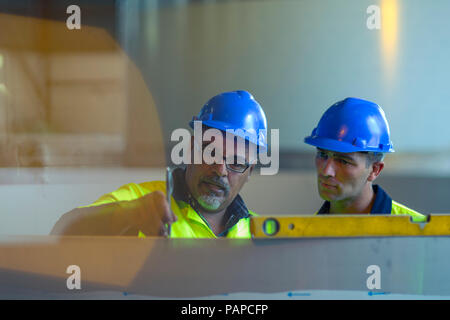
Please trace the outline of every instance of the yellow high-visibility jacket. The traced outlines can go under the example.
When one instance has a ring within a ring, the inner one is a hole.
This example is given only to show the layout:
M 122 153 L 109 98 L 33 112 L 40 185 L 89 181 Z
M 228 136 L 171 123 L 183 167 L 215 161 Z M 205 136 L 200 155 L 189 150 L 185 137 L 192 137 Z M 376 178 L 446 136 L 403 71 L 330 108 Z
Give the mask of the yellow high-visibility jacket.
M 206 220 L 199 215 L 191 206 L 188 202 L 172 197 L 171 205 L 171 209 L 178 219 L 171 227 L 171 238 L 217 238 L 218 236 L 214 234 Z M 164 181 L 153 181 L 136 184 L 137 183 L 129 183 L 110 193 L 104 195 L 88 207 L 106 204 L 121 201 L 131 201 L 158 190 L 166 193 L 166 185 Z M 227 210 L 240 211 L 238 212 L 230 212 L 230 220 L 233 219 L 237 220 L 225 232 L 222 236 L 229 238 L 251 238 L 250 227 L 250 216 L 255 214 L 246 208 L 241 197 L 238 194 Z M 140 238 L 145 236 L 141 231 L 139 233 Z

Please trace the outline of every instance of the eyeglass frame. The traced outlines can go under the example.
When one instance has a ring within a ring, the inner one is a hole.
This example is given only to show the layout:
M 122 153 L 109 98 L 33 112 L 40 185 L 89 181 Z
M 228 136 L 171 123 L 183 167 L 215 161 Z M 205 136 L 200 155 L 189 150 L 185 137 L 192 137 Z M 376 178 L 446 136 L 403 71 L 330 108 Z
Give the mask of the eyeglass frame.
M 244 167 L 242 170 L 237 170 L 230 167 L 230 165 L 233 165 L 234 163 L 234 162 L 230 164 L 231 163 L 227 163 L 227 159 L 224 155 L 223 158 L 225 165 L 227 169 L 227 170 L 238 173 L 244 173 L 251 165 L 251 164 L 245 161 L 244 163 L 238 165 L 245 165 L 245 169 Z M 204 149 L 207 145 L 208 144 L 203 144 L 202 147 L 202 151 L 203 153 Z M 236 155 L 235 158 L 236 159 L 237 159 Z M 215 157 L 215 156 L 216 155 L 212 156 Z M 230 158 L 229 156 L 228 158 Z

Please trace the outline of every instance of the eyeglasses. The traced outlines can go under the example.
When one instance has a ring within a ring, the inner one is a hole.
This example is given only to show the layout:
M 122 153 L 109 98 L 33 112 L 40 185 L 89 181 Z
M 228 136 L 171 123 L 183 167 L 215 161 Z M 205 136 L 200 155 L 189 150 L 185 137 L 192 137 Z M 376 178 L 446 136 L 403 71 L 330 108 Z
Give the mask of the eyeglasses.
M 243 173 L 250 167 L 250 163 L 249 163 L 242 159 L 237 157 L 237 156 L 232 157 L 228 157 L 228 158 L 224 156 L 223 159 L 227 170 L 238 173 Z M 215 151 L 214 149 L 211 153 L 211 157 L 215 158 Z M 203 151 L 207 145 L 205 143 L 202 147 Z
M 227 161 L 225 157 L 224 158 L 224 159 L 227 170 L 239 173 L 244 173 L 250 166 L 250 164 L 246 162 L 243 164 L 239 164 L 236 157 L 235 156 L 232 163 L 226 163 L 232 161 Z

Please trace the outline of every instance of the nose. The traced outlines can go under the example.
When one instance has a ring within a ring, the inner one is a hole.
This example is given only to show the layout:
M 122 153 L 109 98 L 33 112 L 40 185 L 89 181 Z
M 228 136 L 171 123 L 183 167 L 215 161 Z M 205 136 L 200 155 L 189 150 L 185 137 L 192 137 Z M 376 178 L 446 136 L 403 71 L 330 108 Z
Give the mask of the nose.
M 226 176 L 228 175 L 228 171 L 226 167 L 225 161 L 224 160 L 222 164 L 217 163 L 213 164 L 212 163 L 213 171 L 220 177 Z
M 330 177 L 330 176 L 333 177 L 335 176 L 335 169 L 334 162 L 332 158 L 325 159 L 322 167 L 322 175 Z

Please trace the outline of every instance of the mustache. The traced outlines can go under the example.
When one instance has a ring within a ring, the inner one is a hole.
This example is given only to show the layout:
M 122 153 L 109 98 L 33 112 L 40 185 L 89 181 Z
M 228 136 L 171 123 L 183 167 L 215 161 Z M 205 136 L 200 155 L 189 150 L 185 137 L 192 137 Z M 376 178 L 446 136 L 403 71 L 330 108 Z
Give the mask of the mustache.
M 219 177 L 215 176 L 216 177 L 207 177 L 202 179 L 201 181 L 204 182 L 208 183 L 213 184 L 223 189 L 227 193 L 229 192 L 230 188 L 229 184 Z

